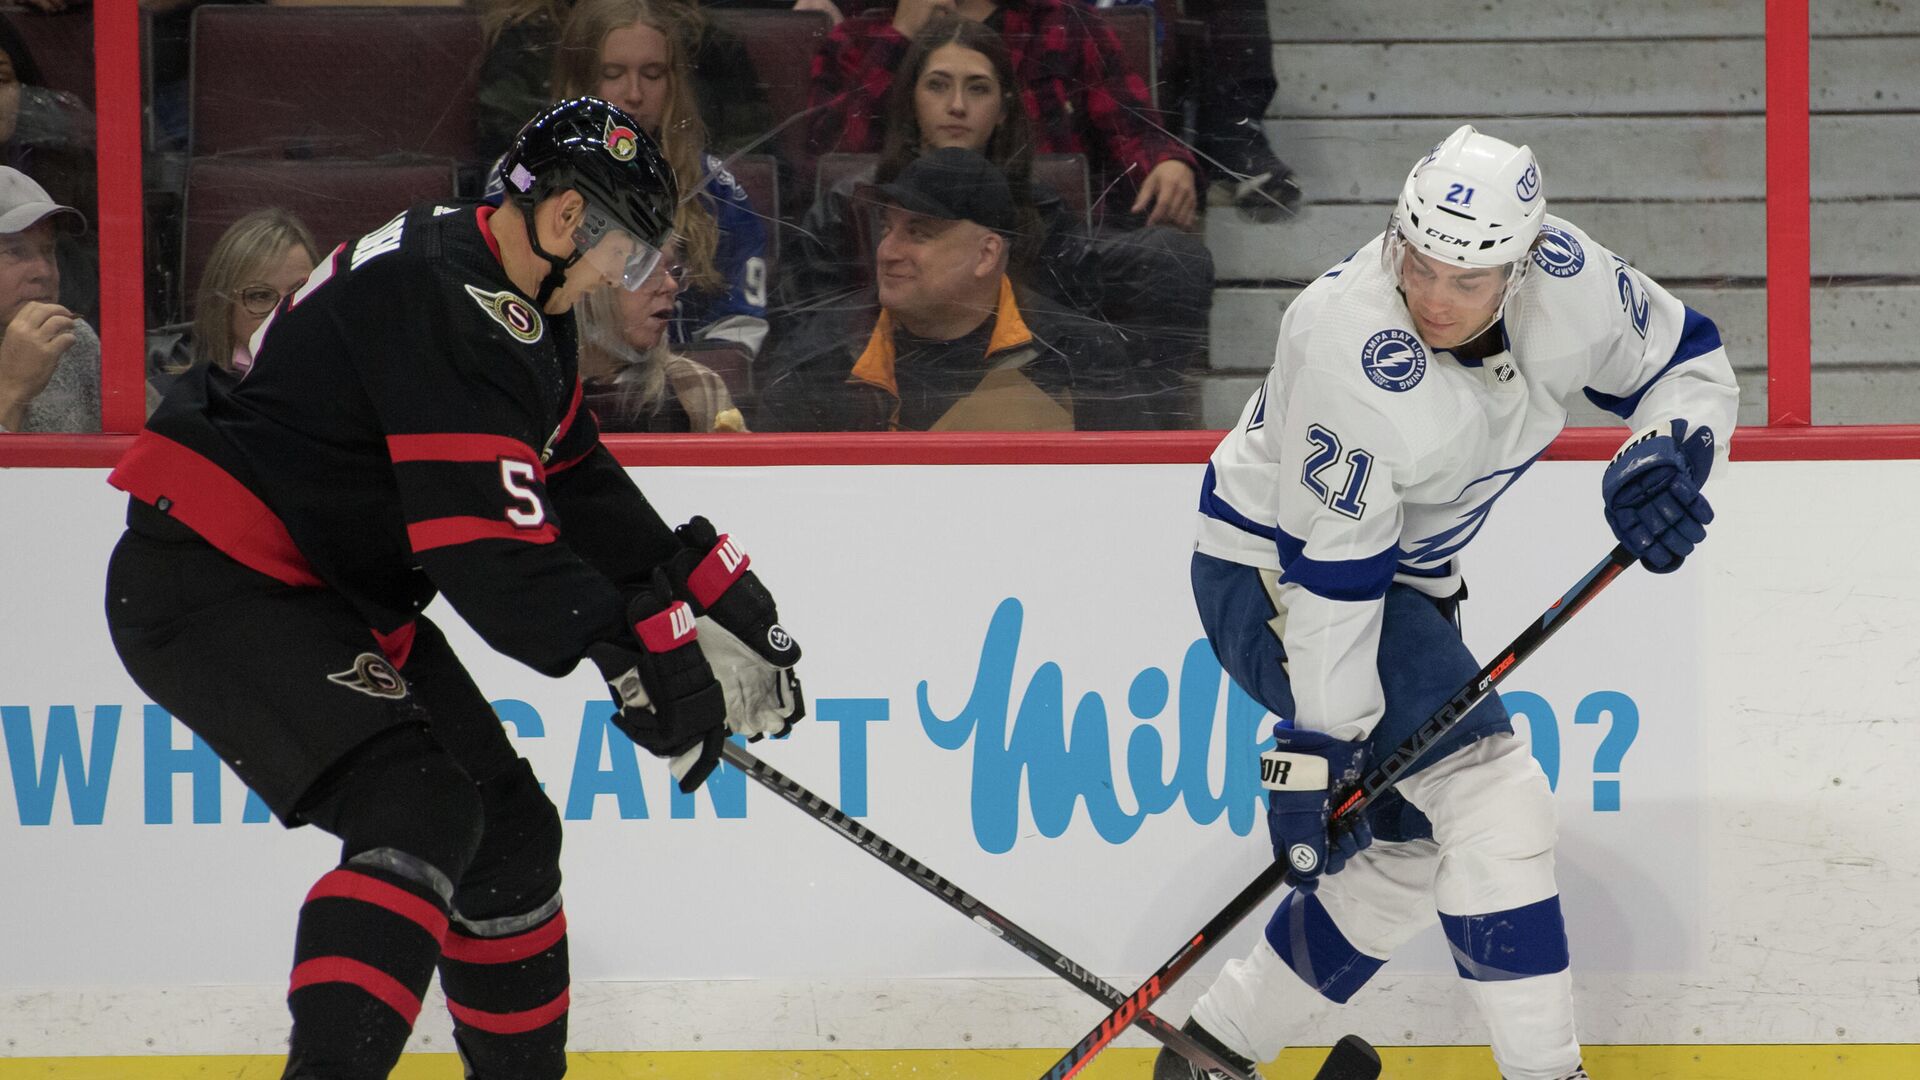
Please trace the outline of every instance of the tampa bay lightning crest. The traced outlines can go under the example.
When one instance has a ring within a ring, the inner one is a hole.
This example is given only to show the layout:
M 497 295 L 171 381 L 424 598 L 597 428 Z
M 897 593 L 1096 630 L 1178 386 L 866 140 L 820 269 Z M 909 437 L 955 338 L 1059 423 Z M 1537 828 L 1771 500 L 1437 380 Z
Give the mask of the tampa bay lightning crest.
M 1427 367 L 1426 354 L 1418 339 L 1405 329 L 1393 328 L 1378 332 L 1366 341 L 1362 351 L 1362 366 L 1370 380 L 1377 386 L 1392 392 L 1405 392 L 1419 383 Z
M 1551 225 L 1543 225 L 1539 239 L 1532 254 L 1533 261 L 1545 272 L 1555 277 L 1566 278 L 1576 275 L 1585 265 L 1585 255 L 1582 246 L 1572 235 Z

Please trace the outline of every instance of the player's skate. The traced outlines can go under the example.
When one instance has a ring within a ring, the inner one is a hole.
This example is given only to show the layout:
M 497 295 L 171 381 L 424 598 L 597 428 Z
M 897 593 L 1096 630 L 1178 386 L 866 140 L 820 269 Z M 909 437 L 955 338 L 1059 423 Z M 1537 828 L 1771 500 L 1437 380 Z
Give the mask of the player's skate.
M 1225 1074 L 1193 1063 L 1170 1049 L 1163 1047 L 1155 1061 L 1151 1080 L 1223 1080 Z M 1188 1019 L 1181 1030 L 1247 1075 L 1258 1078 L 1255 1063 L 1227 1048 L 1194 1020 Z

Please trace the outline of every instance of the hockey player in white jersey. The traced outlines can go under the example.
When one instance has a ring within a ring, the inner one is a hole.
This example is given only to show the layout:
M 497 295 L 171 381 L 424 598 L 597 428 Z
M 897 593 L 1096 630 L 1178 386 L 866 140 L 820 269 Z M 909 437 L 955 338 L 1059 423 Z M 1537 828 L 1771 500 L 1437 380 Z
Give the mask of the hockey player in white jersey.
M 1566 221 L 1547 215 L 1542 175 L 1532 152 L 1461 126 L 1413 166 L 1386 231 L 1305 289 L 1283 316 L 1273 369 L 1210 459 L 1192 570 L 1197 605 L 1214 650 L 1233 679 L 1279 718 L 1267 767 L 1271 842 L 1303 884 L 1284 898 L 1250 956 L 1230 962 L 1195 1007 L 1187 1029 L 1247 1063 L 1269 1060 L 1296 1038 L 1324 1033 L 1317 1021 L 1329 1002 L 1346 1003 L 1400 945 L 1437 920 L 1442 924 L 1463 983 L 1489 1027 L 1493 1054 L 1506 1080 L 1585 1078 L 1574 1026 L 1568 947 L 1554 875 L 1555 816 L 1549 785 L 1494 696 L 1472 711 L 1398 785 L 1401 801 L 1350 832 L 1328 836 L 1330 793 L 1356 782 L 1370 757 L 1389 753 L 1478 670 L 1454 619 L 1463 590 L 1457 559 L 1500 496 L 1551 443 L 1580 394 L 1623 417 L 1635 431 L 1605 471 L 1600 501 L 1611 530 L 1653 572 L 1673 571 L 1703 538 L 1713 514 L 1700 491 L 1736 422 L 1737 388 L 1715 325 Z M 1207 1073 L 1163 1052 L 1154 1080 L 1192 1080 Z

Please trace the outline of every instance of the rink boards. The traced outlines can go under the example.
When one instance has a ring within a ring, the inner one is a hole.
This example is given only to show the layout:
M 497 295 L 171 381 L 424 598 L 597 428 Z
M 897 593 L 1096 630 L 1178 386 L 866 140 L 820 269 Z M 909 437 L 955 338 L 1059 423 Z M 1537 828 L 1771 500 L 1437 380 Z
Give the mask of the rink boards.
M 1563 884 L 1587 1043 L 1622 1044 L 1612 1076 L 1757 1075 L 1733 1044 L 1771 1043 L 1761 1075 L 1914 1075 L 1910 1042 L 1920 1025 L 1912 867 L 1920 861 L 1904 764 L 1920 759 L 1920 730 L 1910 719 L 1920 593 L 1909 544 L 1920 523 L 1920 466 L 1910 462 L 1734 463 L 1708 489 L 1720 517 L 1697 560 L 1665 579 L 1632 570 L 1506 682 L 1506 703 L 1558 791 Z M 635 469 L 670 519 L 705 512 L 749 549 L 807 654 L 802 670 L 814 714 L 792 738 L 754 751 L 1090 969 L 1129 987 L 1258 871 L 1267 850 L 1249 763 L 1266 724 L 1259 708 L 1227 686 L 1201 640 L 1185 583 L 1198 465 Z M 1072 1043 L 1104 1010 L 730 770 L 693 799 L 675 795 L 659 765 L 608 734 L 602 688 L 589 673 L 551 682 L 488 652 L 442 603 L 436 610 L 568 821 L 566 876 L 577 984 L 573 1048 L 626 1070 L 608 1076 L 697 1076 L 729 1051 L 723 1075 L 753 1078 L 759 1061 L 788 1061 L 786 1077 L 891 1076 L 918 1052 L 950 1054 L 957 1076 L 1021 1076 L 1029 1058 L 953 1051 Z M 100 577 L 123 507 L 98 470 L 0 470 L 9 579 L 0 636 L 0 861 L 17 884 L 0 894 L 0 1054 L 21 1059 L 93 1055 L 269 1054 L 283 1036 L 290 921 L 308 884 L 332 862 L 326 837 L 283 831 L 118 669 L 100 615 Z M 1607 550 L 1595 463 L 1543 462 L 1504 499 L 1468 556 L 1467 638 L 1482 654 L 1504 643 Z M 1448 1046 L 1481 1040 L 1437 933 L 1426 933 L 1333 1022 L 1387 1046 Z M 1251 945 L 1249 924 L 1171 992 L 1163 1011 L 1179 1017 L 1223 959 Z M 154 1076 L 130 1059 L 104 1074 L 0 1060 L 0 1077 Z M 431 1001 L 412 1048 L 430 1055 L 448 1046 L 444 1013 Z M 1408 1063 L 1436 1077 L 1469 1047 Z M 834 1073 L 859 1050 L 868 1071 Z

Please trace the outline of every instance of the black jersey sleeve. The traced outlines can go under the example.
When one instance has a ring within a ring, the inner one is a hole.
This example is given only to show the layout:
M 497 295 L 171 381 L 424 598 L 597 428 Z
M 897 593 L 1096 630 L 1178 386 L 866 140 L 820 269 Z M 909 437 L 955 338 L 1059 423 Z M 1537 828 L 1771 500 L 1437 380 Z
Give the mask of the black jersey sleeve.
M 647 580 L 653 568 L 664 563 L 678 550 L 678 543 L 666 523 L 599 438 L 594 413 L 578 404 L 581 394 L 576 383 L 574 402 L 555 440 L 548 467 L 548 489 L 571 547 L 626 594 Z
M 483 296 L 464 303 L 460 285 L 423 257 L 397 250 L 358 270 L 350 280 L 354 295 L 335 307 L 341 319 L 354 319 L 354 362 L 385 436 L 412 553 L 431 580 L 490 646 L 548 675 L 559 676 L 571 670 L 591 643 L 621 636 L 621 595 L 607 576 L 582 559 L 562 537 L 542 451 L 560 429 L 574 372 L 553 370 L 552 349 L 492 331 L 505 324 L 486 314 Z M 540 319 L 522 304 L 516 315 Z

